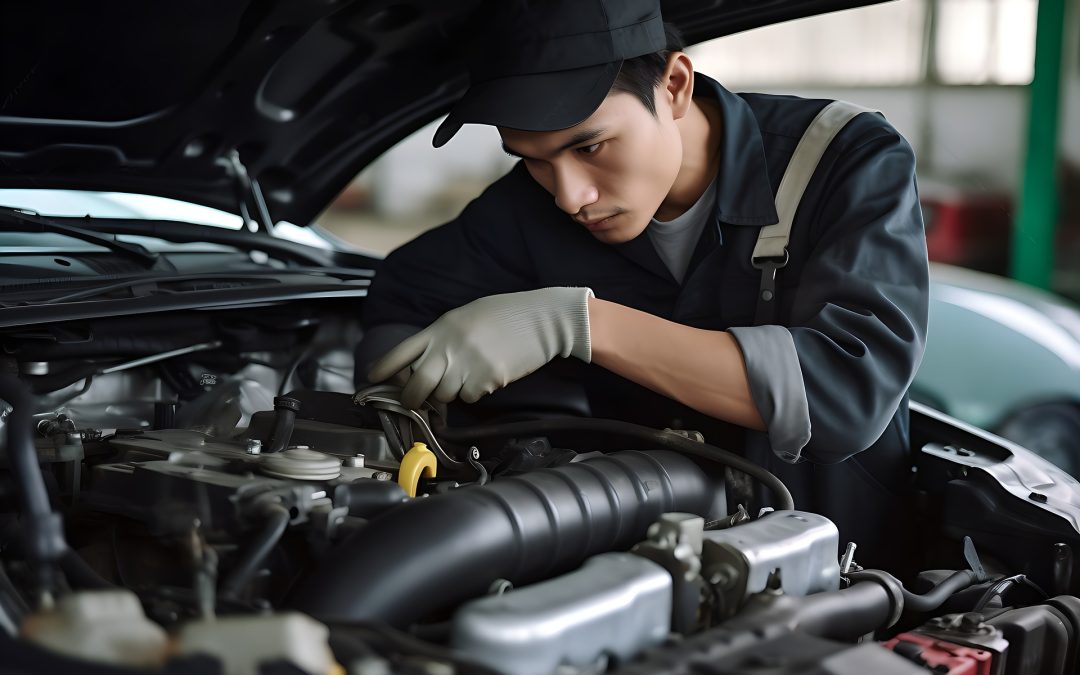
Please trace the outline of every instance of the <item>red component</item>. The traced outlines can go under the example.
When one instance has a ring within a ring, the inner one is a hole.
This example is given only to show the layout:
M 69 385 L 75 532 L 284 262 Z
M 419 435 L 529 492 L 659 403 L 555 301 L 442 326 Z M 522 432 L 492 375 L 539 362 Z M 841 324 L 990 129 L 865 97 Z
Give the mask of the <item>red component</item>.
M 1013 215 L 1011 200 L 1007 196 L 996 194 L 966 194 L 958 192 L 952 194 L 924 195 L 921 200 L 924 214 L 929 260 L 963 266 L 991 273 L 1003 274 L 1006 270 Z
M 916 633 L 907 632 L 900 634 L 882 645 L 911 660 L 921 659 L 923 665 L 942 675 L 991 675 L 994 654 L 989 651 L 966 647 L 935 639 Z

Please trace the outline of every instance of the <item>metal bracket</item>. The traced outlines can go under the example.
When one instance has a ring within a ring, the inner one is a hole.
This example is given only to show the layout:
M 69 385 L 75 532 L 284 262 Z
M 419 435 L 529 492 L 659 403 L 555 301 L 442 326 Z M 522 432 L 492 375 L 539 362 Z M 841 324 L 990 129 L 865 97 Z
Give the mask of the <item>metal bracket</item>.
M 234 182 L 234 188 L 239 209 L 245 228 L 250 231 L 257 232 L 261 231 L 269 235 L 273 235 L 273 227 L 272 220 L 261 189 L 257 180 L 251 177 L 245 165 L 241 162 L 239 152 L 233 148 L 220 162 Z

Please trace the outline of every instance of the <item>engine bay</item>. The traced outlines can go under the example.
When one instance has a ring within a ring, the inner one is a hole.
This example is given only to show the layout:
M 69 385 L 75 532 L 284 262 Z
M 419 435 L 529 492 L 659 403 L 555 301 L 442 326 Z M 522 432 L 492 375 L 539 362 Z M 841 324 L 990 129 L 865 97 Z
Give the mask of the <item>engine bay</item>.
M 405 409 L 392 384 L 354 389 L 353 354 L 360 329 L 339 306 L 313 304 L 67 322 L 4 331 L 2 491 L 0 497 L 0 625 L 10 672 L 431 673 L 589 674 L 594 673 L 1070 673 L 1080 668 L 1080 600 L 1074 552 L 1080 544 L 1080 485 L 1063 471 L 1018 447 L 917 405 L 912 411 L 912 493 L 908 521 L 918 547 L 897 547 L 891 569 L 861 568 L 858 548 L 824 515 L 800 509 L 777 476 L 689 430 L 655 430 L 616 420 L 552 417 L 451 428 L 438 408 Z M 767 497 L 765 505 L 744 499 L 748 481 Z

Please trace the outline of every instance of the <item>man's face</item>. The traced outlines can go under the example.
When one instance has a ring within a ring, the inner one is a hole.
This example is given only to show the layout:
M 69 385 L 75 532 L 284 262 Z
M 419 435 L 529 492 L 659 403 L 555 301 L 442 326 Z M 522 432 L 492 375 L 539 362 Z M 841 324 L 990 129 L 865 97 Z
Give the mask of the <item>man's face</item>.
M 511 154 L 522 157 L 531 176 L 555 198 L 556 205 L 602 242 L 616 244 L 631 240 L 644 230 L 669 192 L 679 172 L 682 158 L 682 141 L 667 100 L 658 87 L 656 94 L 657 116 L 653 116 L 635 96 L 621 92 L 612 92 L 590 117 L 570 129 L 548 132 L 532 132 L 499 128 L 505 149 Z

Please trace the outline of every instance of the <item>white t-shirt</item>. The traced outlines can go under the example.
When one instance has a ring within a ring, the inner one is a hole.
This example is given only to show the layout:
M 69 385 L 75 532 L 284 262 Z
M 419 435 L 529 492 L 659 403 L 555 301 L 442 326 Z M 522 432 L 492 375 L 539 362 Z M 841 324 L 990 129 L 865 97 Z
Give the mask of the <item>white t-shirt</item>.
M 659 256 L 676 280 L 682 284 L 694 250 L 705 224 L 709 221 L 715 207 L 718 180 L 717 176 L 697 201 L 684 213 L 673 220 L 664 222 L 653 218 L 647 228 L 648 234 Z

